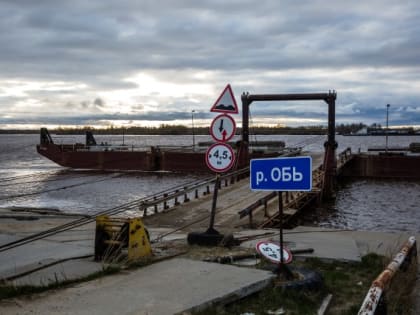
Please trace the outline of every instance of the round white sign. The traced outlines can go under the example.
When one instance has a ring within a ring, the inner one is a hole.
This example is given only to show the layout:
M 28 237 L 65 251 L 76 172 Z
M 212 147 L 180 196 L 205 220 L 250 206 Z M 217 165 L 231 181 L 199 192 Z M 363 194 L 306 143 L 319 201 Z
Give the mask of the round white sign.
M 235 155 L 230 145 L 222 143 L 216 143 L 209 147 L 206 152 L 206 163 L 209 168 L 215 172 L 224 172 L 228 170 L 233 166 L 235 159 Z
M 222 114 L 214 118 L 210 127 L 210 133 L 214 140 L 217 141 L 222 142 L 226 142 L 231 139 L 234 135 L 236 130 L 236 125 L 234 119 L 230 116 L 226 114 Z
M 280 254 L 280 246 L 276 243 L 271 242 L 267 241 L 262 241 L 256 244 L 256 249 L 258 253 L 259 253 L 267 259 L 274 263 L 279 263 L 281 259 Z M 292 260 L 292 255 L 289 249 L 283 247 L 283 263 L 286 264 L 290 263 Z

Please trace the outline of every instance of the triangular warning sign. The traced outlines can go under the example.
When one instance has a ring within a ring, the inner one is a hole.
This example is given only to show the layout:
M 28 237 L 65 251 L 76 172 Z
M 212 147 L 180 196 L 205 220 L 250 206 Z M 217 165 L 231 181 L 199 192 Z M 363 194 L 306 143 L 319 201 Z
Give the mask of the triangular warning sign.
M 210 112 L 215 112 L 230 113 L 237 114 L 238 112 L 238 107 L 233 94 L 230 84 L 228 84 L 223 91 L 211 109 Z

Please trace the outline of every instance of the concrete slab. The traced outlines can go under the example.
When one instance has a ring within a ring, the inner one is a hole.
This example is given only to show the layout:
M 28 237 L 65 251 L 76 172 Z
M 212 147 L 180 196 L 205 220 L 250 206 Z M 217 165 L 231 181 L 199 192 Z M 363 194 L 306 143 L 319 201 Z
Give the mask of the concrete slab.
M 3 315 L 17 314 L 46 315 L 51 314 L 108 315 L 115 314 L 160 315 L 177 314 L 187 311 L 197 310 L 207 307 L 213 303 L 235 300 L 260 290 L 269 284 L 274 276 L 271 272 L 259 270 L 176 258 L 148 266 L 144 268 L 84 283 L 53 293 L 28 300 L 15 300 L 15 304 L 11 304 L 10 301 L 0 303 L 0 307 Z
M 0 278 L 7 278 L 26 271 L 31 266 L 40 262 L 52 259 L 53 260 L 58 260 L 89 255 L 93 255 L 94 251 L 94 241 L 90 239 L 80 240 L 76 233 L 74 240 L 69 235 L 66 241 L 61 241 L 63 236 L 57 236 L 56 240 L 54 236 L 23 245 L 0 253 Z M 8 235 L 0 235 L 0 240 L 4 240 L 11 241 L 19 238 Z
M 418 233 L 400 232 L 390 233 L 374 231 L 350 231 L 348 232 L 343 232 L 343 233 L 351 235 L 356 242 L 362 255 L 372 252 L 388 257 L 392 257 L 400 250 L 402 245 L 407 241 L 410 236 L 414 236 L 417 241 L 417 246 L 418 250 L 420 249 L 419 245 L 420 239 L 420 234 Z
M 361 256 L 355 241 L 351 235 L 344 235 L 334 232 L 328 232 L 327 230 L 319 229 L 306 228 L 306 230 L 283 230 L 283 239 L 287 247 L 292 250 L 305 249 L 311 248 L 314 249 L 314 253 L 294 255 L 297 257 L 315 257 L 330 260 L 355 261 L 357 262 L 361 261 Z M 279 242 L 279 230 L 267 229 L 253 232 L 254 233 L 267 234 L 266 236 L 241 243 L 241 246 L 255 248 L 256 243 L 262 240 L 271 240 L 275 242 Z
M 323 231 L 301 233 L 297 231 L 292 232 L 285 234 L 284 238 L 285 242 L 288 242 L 290 249 L 313 248 L 315 252 L 306 254 L 299 254 L 300 257 L 315 257 L 325 259 L 360 262 L 362 257 L 355 241 L 351 236 Z
M 85 259 L 80 259 L 61 262 L 39 270 L 22 277 L 20 277 L 8 283 L 18 286 L 28 285 L 35 286 L 46 286 L 51 284 L 60 283 L 69 280 L 74 280 L 83 278 L 95 273 L 103 270 L 103 264 L 98 262 L 93 261 L 93 258 L 89 258 Z
M 294 256 L 313 257 L 317 257 L 323 259 L 330 259 L 346 261 L 360 261 L 361 257 L 369 253 L 375 253 L 389 257 L 393 257 L 410 236 L 415 236 L 417 240 L 418 251 L 420 250 L 419 246 L 420 234 L 403 232 L 399 233 L 393 233 L 370 231 L 363 231 L 341 230 L 316 227 L 311 227 L 299 226 L 292 230 L 284 230 L 284 237 L 285 245 L 292 249 L 314 248 L 313 254 L 300 254 Z M 251 237 L 261 234 L 267 234 L 256 239 L 242 243 L 242 246 L 254 247 L 257 242 L 264 239 L 279 242 L 279 231 L 272 229 L 245 231 L 234 234 L 238 237 L 246 236 Z

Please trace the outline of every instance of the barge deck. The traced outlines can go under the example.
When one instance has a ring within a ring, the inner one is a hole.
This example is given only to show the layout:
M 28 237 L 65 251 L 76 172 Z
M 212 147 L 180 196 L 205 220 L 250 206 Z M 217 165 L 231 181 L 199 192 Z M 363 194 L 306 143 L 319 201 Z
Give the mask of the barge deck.
M 119 170 L 158 171 L 181 172 L 193 172 L 206 173 L 210 172 L 205 161 L 205 157 L 207 148 L 202 146 L 195 147 L 189 146 L 162 146 L 140 147 L 136 146 L 97 144 L 93 136 L 89 131 L 86 135 L 86 143 L 66 144 L 55 144 L 46 128 L 41 128 L 41 140 L 39 145 L 37 145 L 37 152 L 41 155 L 62 166 L 78 169 Z M 283 142 L 274 142 L 269 145 L 265 142 L 258 145 L 249 146 L 248 151 L 248 157 L 244 159 L 240 154 L 243 150 L 239 141 L 235 146 L 237 158 L 235 169 L 241 168 L 248 164 L 250 158 L 274 157 L 298 150 L 294 148 L 285 148 Z

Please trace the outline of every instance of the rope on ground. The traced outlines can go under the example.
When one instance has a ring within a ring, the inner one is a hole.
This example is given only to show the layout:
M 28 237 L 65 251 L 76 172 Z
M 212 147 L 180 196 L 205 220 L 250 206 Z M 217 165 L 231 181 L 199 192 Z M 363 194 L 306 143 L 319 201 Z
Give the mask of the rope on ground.
M 33 273 L 40 270 L 45 269 L 52 266 L 57 264 L 62 263 L 73 260 L 83 259 L 92 257 L 95 255 L 90 254 L 88 255 L 79 256 L 67 258 L 57 260 L 47 264 L 42 265 L 33 269 L 17 274 L 4 278 L 1 280 L 10 281 L 11 281 L 22 277 Z

